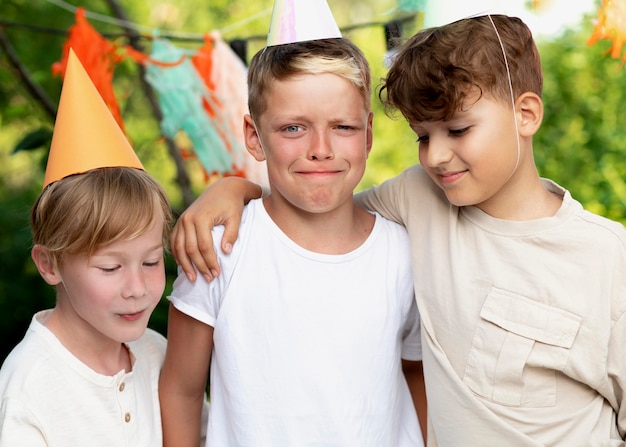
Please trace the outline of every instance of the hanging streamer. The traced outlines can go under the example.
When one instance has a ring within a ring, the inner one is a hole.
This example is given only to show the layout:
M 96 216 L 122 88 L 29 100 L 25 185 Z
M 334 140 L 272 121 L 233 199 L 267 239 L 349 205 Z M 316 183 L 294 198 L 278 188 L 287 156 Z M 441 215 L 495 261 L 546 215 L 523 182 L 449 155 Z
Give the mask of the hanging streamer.
M 205 35 L 204 44 L 193 56 L 191 60 L 207 90 L 207 96 L 202 98 L 204 108 L 222 141 L 226 150 L 231 154 L 236 174 L 244 175 L 242 163 L 240 156 L 246 152 L 243 141 L 241 127 L 243 116 L 245 112 L 245 95 L 242 103 L 240 94 L 246 92 L 246 84 L 245 75 L 241 77 L 241 71 L 234 67 L 223 50 L 224 43 L 217 32 L 210 35 Z M 220 74 L 226 69 L 226 79 Z M 238 121 L 239 126 L 233 126 L 234 120 Z M 228 56 L 233 53 L 228 48 Z M 235 86 L 234 92 L 230 87 Z
M 227 43 L 225 43 L 218 32 L 213 32 L 205 37 L 205 45 L 193 56 L 192 61 L 208 89 L 210 101 L 204 103 L 205 109 L 213 121 L 220 124 L 218 129 L 231 153 L 236 171 L 232 174 L 246 177 L 258 183 L 267 184 L 265 164 L 257 161 L 246 151 L 242 128 L 244 114 L 248 113 L 247 100 L 247 68 L 240 58 Z
M 176 66 L 166 67 L 146 62 L 146 79 L 157 92 L 162 113 L 161 128 L 163 134 L 173 139 L 182 129 L 192 142 L 194 152 L 208 175 L 229 173 L 236 169 L 233 162 L 233 158 L 228 146 L 223 138 L 224 132 L 220 127 L 220 123 L 211 120 L 205 111 L 204 104 L 213 104 L 208 90 L 189 58 L 189 54 L 175 46 L 167 40 L 162 38 L 154 38 L 150 59 L 170 63 L 177 62 Z
M 591 46 L 600 40 L 607 39 L 612 41 L 611 47 L 606 54 L 610 53 L 611 57 L 616 59 L 621 58 L 626 63 L 626 54 L 622 55 L 622 50 L 623 46 L 626 41 L 626 1 L 622 0 L 603 0 L 601 7 L 599 9 L 597 22 L 587 43 Z
M 397 0 L 398 6 L 400 10 L 407 12 L 415 12 L 424 11 L 425 7 L 426 0 Z
M 84 8 L 78 7 L 75 12 L 76 24 L 69 29 L 69 37 L 63 45 L 61 61 L 52 64 L 52 75 L 64 77 L 70 48 L 75 52 L 104 101 L 122 130 L 124 131 L 124 125 L 116 98 L 113 89 L 112 81 L 115 68 L 123 59 L 118 47 L 102 37 L 86 20 Z

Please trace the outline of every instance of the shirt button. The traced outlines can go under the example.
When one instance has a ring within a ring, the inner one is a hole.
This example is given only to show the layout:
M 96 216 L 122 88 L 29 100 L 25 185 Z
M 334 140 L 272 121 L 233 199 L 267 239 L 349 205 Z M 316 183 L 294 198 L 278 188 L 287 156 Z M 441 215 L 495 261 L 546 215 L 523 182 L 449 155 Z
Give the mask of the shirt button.
M 123 381 L 119 386 L 119 391 L 122 392 L 123 392 L 125 388 L 125 384 Z
M 130 422 L 131 418 L 131 417 L 130 413 L 126 413 L 124 419 L 126 423 Z

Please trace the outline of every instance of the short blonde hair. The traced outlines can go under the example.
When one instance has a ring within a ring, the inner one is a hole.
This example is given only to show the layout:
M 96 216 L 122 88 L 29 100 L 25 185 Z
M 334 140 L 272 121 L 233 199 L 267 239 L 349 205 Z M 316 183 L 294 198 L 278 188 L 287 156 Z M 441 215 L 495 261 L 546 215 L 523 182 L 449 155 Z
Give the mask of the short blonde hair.
M 351 82 L 359 91 L 363 99 L 365 107 L 369 110 L 371 101 L 371 73 L 369 65 L 364 55 L 356 45 L 347 38 L 331 38 L 266 47 L 255 54 L 251 61 L 248 73 L 248 103 L 251 116 L 256 119 L 266 110 L 266 94 L 274 81 L 280 81 L 295 76 L 307 74 L 319 74 L 328 73 L 337 75 Z
M 96 169 L 80 174 L 66 177 L 47 186 L 37 199 L 32 209 L 30 222 L 34 244 L 40 244 L 46 248 L 52 261 L 56 265 L 62 262 L 64 254 L 86 253 L 90 257 L 98 248 L 117 241 L 133 239 L 147 232 L 157 217 L 163 217 L 163 241 L 166 246 L 173 219 L 170 205 L 164 190 L 149 174 L 142 170 L 128 167 L 109 167 Z

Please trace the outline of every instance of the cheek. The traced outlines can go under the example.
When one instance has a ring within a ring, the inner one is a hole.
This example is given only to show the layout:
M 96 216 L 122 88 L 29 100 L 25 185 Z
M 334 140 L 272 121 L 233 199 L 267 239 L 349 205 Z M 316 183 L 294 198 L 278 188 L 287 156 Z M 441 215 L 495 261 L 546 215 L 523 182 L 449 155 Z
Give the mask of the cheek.
M 161 297 L 164 291 L 166 283 L 166 273 L 164 268 L 162 269 L 157 269 L 153 272 L 148 275 L 148 279 L 152 293 L 156 296 Z

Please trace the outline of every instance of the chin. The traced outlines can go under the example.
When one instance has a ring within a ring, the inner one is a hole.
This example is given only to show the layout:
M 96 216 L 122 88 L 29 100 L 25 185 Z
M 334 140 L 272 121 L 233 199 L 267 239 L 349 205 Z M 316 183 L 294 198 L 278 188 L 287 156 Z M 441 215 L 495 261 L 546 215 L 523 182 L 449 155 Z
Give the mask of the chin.
M 474 200 L 471 200 L 466 197 L 451 194 L 447 193 L 444 189 L 444 192 L 446 192 L 446 197 L 451 204 L 457 207 L 460 207 L 476 205 L 478 202 Z

